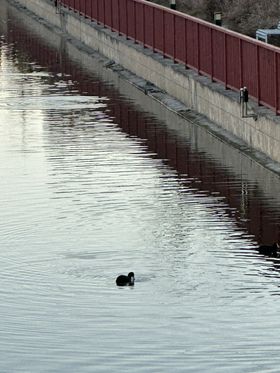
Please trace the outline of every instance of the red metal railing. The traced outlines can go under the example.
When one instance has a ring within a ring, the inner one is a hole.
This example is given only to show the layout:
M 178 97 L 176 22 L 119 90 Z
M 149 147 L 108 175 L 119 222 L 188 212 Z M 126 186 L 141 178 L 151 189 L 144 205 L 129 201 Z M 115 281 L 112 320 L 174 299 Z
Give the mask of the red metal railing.
M 198 19 L 144 0 L 59 0 L 60 4 L 125 36 L 172 59 L 177 62 L 185 64 L 188 68 L 195 69 L 198 73 L 208 76 L 214 81 L 223 83 L 226 88 L 238 90 L 245 85 L 248 89 L 251 97 L 261 104 L 274 110 L 278 115 L 280 111 L 280 49 Z

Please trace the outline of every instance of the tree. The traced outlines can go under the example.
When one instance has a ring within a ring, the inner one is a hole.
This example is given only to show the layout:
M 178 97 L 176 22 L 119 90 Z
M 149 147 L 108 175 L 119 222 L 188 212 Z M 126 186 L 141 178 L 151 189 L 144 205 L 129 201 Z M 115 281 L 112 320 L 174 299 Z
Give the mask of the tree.
M 254 37 L 257 29 L 262 28 L 269 28 L 276 27 L 280 19 L 280 13 L 279 0 L 177 0 L 177 8 L 178 10 L 203 19 L 213 22 L 214 12 L 221 11 L 223 14 L 223 25 L 238 32 L 249 35 Z M 169 6 L 169 0 L 154 0 L 154 2 L 165 6 Z

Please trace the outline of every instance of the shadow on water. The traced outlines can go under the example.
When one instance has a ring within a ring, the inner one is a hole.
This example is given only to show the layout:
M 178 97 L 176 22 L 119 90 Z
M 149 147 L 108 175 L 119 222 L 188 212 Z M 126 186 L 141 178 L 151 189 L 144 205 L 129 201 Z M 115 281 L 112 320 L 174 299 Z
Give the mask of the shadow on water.
M 151 100 L 124 81 L 120 81 L 116 73 L 104 69 L 103 62 L 95 60 L 95 66 L 90 67 L 94 60 L 84 54 L 60 37 L 45 30 L 43 37 L 41 26 L 36 23 L 32 26 L 21 18 L 14 8 L 9 17 L 18 21 L 5 24 L 8 43 L 14 45 L 12 58 L 21 72 L 28 73 L 43 73 L 46 68 L 51 74 L 46 75 L 46 86 L 56 84 L 58 94 L 61 87 L 69 89 L 69 96 L 75 92 L 85 97 L 95 98 L 103 110 L 98 111 L 95 107 L 88 120 L 88 106 L 82 111 L 82 100 L 69 102 L 72 106 L 71 115 L 65 118 L 63 110 L 46 110 L 50 123 L 56 122 L 56 125 L 50 124 L 48 128 L 49 138 L 55 141 L 56 133 L 61 132 L 73 137 L 73 141 L 76 141 L 77 130 L 92 131 L 93 135 L 95 130 L 94 115 L 102 122 L 102 117 L 116 124 L 127 136 L 139 139 L 151 157 L 157 158 L 175 170 L 179 181 L 197 193 L 219 197 L 227 207 L 226 210 L 229 217 L 235 219 L 237 226 L 247 231 L 252 243 L 251 249 L 255 249 L 258 244 L 276 242 L 280 237 L 280 207 L 279 178 L 244 156 L 238 151 L 208 134 L 201 128 L 192 124 L 188 124 Z M 27 65 L 26 61 L 37 62 Z M 277 262 L 274 268 L 280 269 Z

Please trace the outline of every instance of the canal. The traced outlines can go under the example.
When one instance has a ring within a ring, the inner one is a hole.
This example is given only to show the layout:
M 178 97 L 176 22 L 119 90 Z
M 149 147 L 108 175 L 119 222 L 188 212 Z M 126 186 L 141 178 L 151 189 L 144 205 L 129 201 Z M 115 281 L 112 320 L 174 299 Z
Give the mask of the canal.
M 280 292 L 279 259 L 261 256 L 256 249 L 260 243 L 268 244 L 280 239 L 279 219 L 280 215 L 279 178 L 233 148 L 207 133 L 203 128 L 183 121 L 118 77 L 117 73 L 105 68 L 101 58 L 91 59 L 61 37 L 37 24 L 32 19 L 0 0 L 0 204 L 1 208 L 0 251 L 0 371 L 4 373 L 71 372 L 278 372 L 280 360 Z M 118 288 L 115 284 L 116 275 L 135 271 L 136 282 L 134 287 Z

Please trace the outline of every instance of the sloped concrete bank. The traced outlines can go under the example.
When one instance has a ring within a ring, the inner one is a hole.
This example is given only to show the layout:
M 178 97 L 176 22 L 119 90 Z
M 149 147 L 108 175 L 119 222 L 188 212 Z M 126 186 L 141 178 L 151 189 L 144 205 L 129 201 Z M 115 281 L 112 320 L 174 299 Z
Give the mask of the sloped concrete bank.
M 208 78 L 201 76 L 190 70 L 186 70 L 183 65 L 175 64 L 169 59 L 163 57 L 107 29 L 64 8 L 55 8 L 54 3 L 47 0 L 7 0 L 22 10 L 31 12 L 38 22 L 43 23 L 71 40 L 72 45 L 79 44 L 88 49 L 88 53 L 96 51 L 107 58 L 106 67 L 115 71 L 119 76 L 133 84 L 180 116 L 207 129 L 211 133 L 238 148 L 245 154 L 261 163 L 262 165 L 280 175 L 280 119 L 274 113 L 267 109 L 251 103 L 251 108 L 258 117 L 256 121 L 252 118 L 241 118 L 241 111 L 238 93 L 224 89 L 221 85 L 211 82 Z

